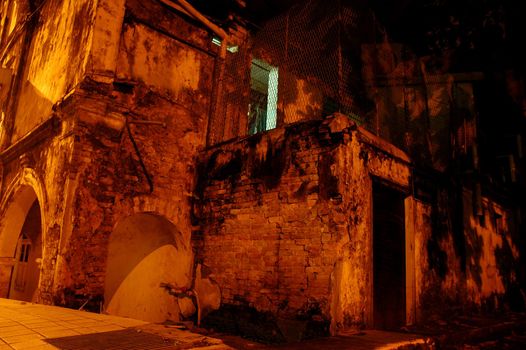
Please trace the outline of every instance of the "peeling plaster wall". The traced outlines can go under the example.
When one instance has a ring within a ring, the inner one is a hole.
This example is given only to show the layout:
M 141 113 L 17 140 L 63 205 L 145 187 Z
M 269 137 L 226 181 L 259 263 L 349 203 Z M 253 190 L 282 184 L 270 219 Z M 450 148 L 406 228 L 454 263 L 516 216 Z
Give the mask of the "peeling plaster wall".
M 297 128 L 279 129 L 210 151 L 201 163 L 199 175 L 198 192 L 202 205 L 196 212 L 197 218 L 201 220 L 203 231 L 197 238 L 198 259 L 209 271 L 209 277 L 221 287 L 222 309 L 210 317 L 216 317 L 218 325 L 236 323 L 235 319 L 221 320 L 221 310 L 228 310 L 229 305 L 248 310 L 253 309 L 272 318 L 294 319 L 303 317 L 305 321 L 314 319 L 326 331 L 330 310 L 329 305 L 330 277 L 335 258 L 332 250 L 338 239 L 338 233 L 330 230 L 331 213 L 327 208 L 328 198 L 320 199 L 326 192 L 320 189 L 319 181 L 320 173 L 328 169 L 319 170 L 318 159 L 332 147 L 323 147 L 312 132 L 317 129 L 310 124 L 303 124 Z M 260 333 L 273 333 L 268 328 L 275 326 L 259 324 L 252 328 L 261 328 Z M 239 320 L 247 316 L 241 311 L 236 311 L 231 315 Z
M 201 161 L 197 191 L 202 202 L 196 215 L 201 221 L 202 233 L 196 239 L 199 260 L 210 272 L 210 277 L 221 287 L 222 307 L 209 322 L 216 327 L 230 315 L 260 312 L 258 327 L 272 333 L 270 324 L 274 324 L 278 336 L 287 339 L 291 330 L 282 324 L 284 319 L 298 323 L 293 327 L 304 336 L 329 325 L 333 334 L 345 329 L 358 329 L 372 326 L 372 184 L 375 179 L 405 192 L 406 259 L 406 318 L 409 325 L 461 311 L 485 309 L 489 311 L 506 305 L 507 298 L 516 286 L 518 255 L 512 232 L 510 212 L 496 203 L 485 199 L 486 214 L 483 227 L 480 219 L 473 216 L 471 196 L 464 190 L 460 202 L 450 203 L 455 197 L 439 186 L 435 204 L 413 199 L 410 160 L 403 152 L 363 129 L 354 127 L 343 115 L 320 122 L 302 123 L 230 143 L 208 150 Z M 458 217 L 448 217 L 443 210 L 449 207 L 462 214 Z M 256 332 L 259 337 L 270 337 L 264 331 Z M 234 320 L 238 328 L 247 326 Z
M 161 36 L 154 30 L 139 24 L 127 24 L 124 28 L 116 73 L 117 80 L 140 81 L 150 86 L 154 86 L 158 91 L 165 94 L 190 106 L 195 93 L 199 93 L 199 84 L 202 80 L 201 75 L 203 65 L 208 63 L 208 56 L 195 50 L 188 50 L 180 43 L 166 36 Z
M 87 72 L 94 80 L 111 82 L 114 78 L 123 21 L 124 17 L 126 0 L 97 0 L 97 9 L 94 21 L 90 54 L 87 66 Z
M 205 119 L 198 114 L 198 107 L 191 111 L 180 107 L 142 85 L 134 87 L 137 99 L 122 93 L 119 98 L 132 100 L 136 107 L 134 116 L 138 119 L 144 119 L 166 123 L 166 128 L 160 125 L 130 125 L 131 138 L 126 129 L 114 129 L 99 122 L 119 117 L 124 122 L 124 115 L 112 111 L 113 99 L 100 98 L 94 101 L 80 99 L 77 103 L 76 112 L 80 121 L 76 126 L 74 148 L 71 167 L 70 211 L 64 229 L 61 260 L 58 273 L 56 303 L 71 306 L 81 305 L 88 297 L 94 300 L 93 308 L 98 308 L 104 294 L 109 239 L 116 223 L 129 216 L 138 213 L 153 213 L 170 221 L 181 233 L 184 244 L 189 248 L 192 229 L 190 218 L 196 149 L 204 144 L 204 136 L 193 130 L 199 130 Z M 167 279 L 166 283 L 177 283 L 178 287 L 191 287 L 192 277 L 184 274 L 174 281 Z M 190 248 L 177 258 L 185 262 L 193 254 Z M 140 165 L 141 159 L 154 186 L 151 193 L 147 176 Z M 134 141 L 140 152 L 140 159 L 135 149 Z
M 96 13 L 93 1 L 65 2 L 50 0 L 44 9 L 45 20 L 37 29 L 30 60 L 17 111 L 14 141 L 26 135 L 38 141 L 20 146 L 14 154 L 2 160 L 0 208 L 0 240 L 7 240 L 8 210 L 27 185 L 35 192 L 42 210 L 43 266 L 37 301 L 78 308 L 85 303 L 88 310 L 99 311 L 104 302 L 109 246 L 116 224 L 136 214 L 151 213 L 169 221 L 179 231 L 182 244 L 193 249 L 178 250 L 172 257 L 186 265 L 174 275 L 160 271 L 178 288 L 195 288 L 205 301 L 203 315 L 219 307 L 217 285 L 221 292 L 222 311 L 234 306 L 265 315 L 265 327 L 279 329 L 278 337 L 304 337 L 371 325 L 371 244 L 372 180 L 378 178 L 407 193 L 411 186 L 409 160 L 404 153 L 340 116 L 302 123 L 218 146 L 202 153 L 209 114 L 217 49 L 211 45 L 209 33 L 187 18 L 168 10 L 156 1 L 98 1 Z M 492 309 L 506 305 L 505 298 L 515 292 L 518 256 L 512 216 L 505 206 L 484 198 L 484 220 L 472 215 L 472 194 L 463 190 L 455 206 L 463 215 L 454 220 L 439 211 L 451 204 L 441 188 L 433 205 L 408 198 L 406 204 L 406 227 L 412 228 L 407 246 L 414 257 L 414 296 L 408 320 L 421 321 L 444 310 L 443 305 L 471 305 Z M 288 111 L 285 120 L 297 114 L 313 116 L 321 107 L 321 94 L 305 80 L 297 80 L 298 89 L 314 104 L 300 105 L 293 99 L 280 108 Z M 12 255 L 0 256 L 0 291 L 7 291 Z M 27 131 L 51 116 L 56 117 L 51 134 L 44 137 Z M 174 319 L 193 316 L 187 298 L 178 297 Z M 460 222 L 460 232 L 447 225 L 448 220 Z M 127 131 L 126 120 L 150 122 L 154 124 L 130 124 Z M 169 301 L 168 291 L 155 290 Z M 52 114 L 51 106 L 61 100 Z M 195 258 L 196 266 L 187 266 Z
M 364 326 L 368 321 L 371 256 L 370 245 L 372 174 L 407 188 L 410 172 L 406 164 L 385 152 L 377 150 L 363 130 L 353 129 L 347 118 L 342 116 L 323 122 L 310 122 L 275 130 L 208 151 L 201 165 L 198 192 L 202 201 L 200 214 L 203 229 L 199 257 L 210 271 L 210 278 L 217 282 L 221 289 L 223 307 L 230 305 L 252 308 L 276 318 L 278 325 L 285 319 L 305 322 L 304 336 L 316 327 L 327 330 L 330 322 L 332 334 L 344 328 Z M 288 333 L 281 325 L 281 332 Z
M 180 288 L 191 288 L 194 282 L 191 215 L 197 151 L 204 148 L 212 87 L 212 77 L 217 49 L 211 50 L 209 33 L 192 21 L 154 1 L 100 2 L 96 2 L 49 1 L 43 11 L 44 20 L 33 41 L 32 55 L 40 57 L 29 61 L 28 73 L 30 80 L 24 84 L 17 112 L 16 141 L 22 136 L 39 141 L 18 147 L 13 159 L 24 153 L 30 154 L 34 160 L 30 166 L 42 190 L 43 243 L 44 247 L 43 271 L 38 301 L 77 308 L 87 302 L 85 309 L 99 312 L 103 304 L 107 264 L 108 245 L 116 224 L 135 214 L 152 213 L 170 222 L 177 228 L 186 249 L 178 251 L 173 258 L 186 266 L 185 273 L 165 271 L 166 281 Z M 8 203 L 12 185 L 26 172 L 19 160 L 3 161 L 2 200 Z M 53 134 L 42 140 L 37 132 L 27 132 L 51 115 L 56 117 Z M 188 300 L 169 296 L 168 290 L 155 286 L 167 299 L 174 301 L 187 317 L 193 317 Z M 205 276 L 199 279 L 200 290 L 213 290 Z M 153 122 L 153 124 L 129 124 L 129 132 L 125 125 L 126 119 Z M 51 105 L 59 100 L 55 110 L 51 112 Z M 171 318 L 177 320 L 180 316 L 175 311 Z M 209 295 L 210 305 L 215 303 L 213 295 Z
M 68 161 L 72 148 L 72 138 L 51 137 L 50 139 L 29 149 L 25 150 L 24 162 L 17 159 L 4 163 L 4 179 L 0 197 L 2 205 L 0 209 L 0 240 L 5 241 L 11 239 L 16 240 L 21 232 L 12 232 L 5 229 L 11 227 L 10 220 L 20 220 L 5 214 L 20 200 L 22 194 L 28 191 L 34 192 L 41 208 L 42 226 L 42 248 L 43 252 L 42 271 L 39 287 L 36 297 L 36 301 L 51 304 L 53 300 L 55 269 L 59 247 L 60 231 L 64 212 L 65 184 L 69 170 Z M 6 271 L 2 275 L 1 286 L 9 284 L 10 272 Z M 8 254 L 0 257 L 8 266 L 14 255 Z M 63 136 L 60 130 L 56 130 L 58 134 Z M 4 293 L 1 297 L 7 297 Z M 2 291 L 6 290 L 2 287 Z
M 91 45 L 92 30 L 95 13 L 95 0 L 68 1 L 58 0 L 50 0 L 44 6 L 41 13 L 42 23 L 37 28 L 34 35 L 24 77 L 17 78 L 23 80 L 16 111 L 14 131 L 11 141 L 15 142 L 40 123 L 51 115 L 51 107 L 67 93 L 77 86 L 84 76 Z
M 253 304 L 263 311 L 270 311 L 286 314 L 294 313 L 303 307 L 308 308 L 308 297 L 321 308 L 318 312 L 328 312 L 326 296 L 329 282 L 329 273 L 319 268 L 333 260 L 318 247 L 323 242 L 331 244 L 332 236 L 322 218 L 328 219 L 329 213 L 318 206 L 318 171 L 316 159 L 323 150 L 315 138 L 310 137 L 308 125 L 294 130 L 277 130 L 264 135 L 257 135 L 242 142 L 229 145 L 210 153 L 201 167 L 199 187 L 204 205 L 202 216 L 205 221 L 201 255 L 205 265 L 211 269 L 211 276 L 222 288 L 223 302 Z M 309 276 L 304 272 L 308 265 Z
M 55 299 L 56 304 L 77 307 L 89 299 L 88 307 L 97 311 L 104 302 L 104 288 L 108 263 L 108 247 L 116 224 L 135 214 L 150 213 L 163 218 L 175 226 L 181 236 L 180 241 L 187 249 L 177 251 L 173 258 L 183 264 L 192 261 L 191 236 L 193 228 L 190 215 L 195 174 L 195 161 L 198 150 L 204 147 L 209 109 L 214 63 L 213 56 L 204 49 L 196 48 L 177 35 L 184 22 L 188 30 L 194 29 L 197 37 L 204 34 L 199 28 L 185 22 L 180 16 L 161 7 L 155 14 L 155 6 L 145 13 L 142 7 L 151 5 L 129 0 L 126 5 L 126 19 L 122 29 L 115 83 L 106 83 L 98 77 L 84 81 L 74 95 L 67 102 L 70 118 L 75 121 L 73 128 L 75 143 L 72 157 L 68 205 L 69 213 L 65 217 Z M 168 271 L 168 263 L 160 275 L 171 277 L 164 281 L 180 288 L 192 288 L 194 268 L 184 273 L 178 270 Z M 145 286 L 144 292 L 152 288 L 173 301 L 178 301 L 159 285 Z M 163 29 L 144 24 L 145 16 L 161 17 L 155 24 Z M 126 315 L 126 306 L 110 306 L 108 312 Z M 126 119 L 151 122 L 151 124 L 129 124 L 129 133 L 125 123 Z M 171 316 L 165 314 L 151 317 L 179 319 L 176 306 Z M 156 300 L 149 298 L 146 302 L 154 305 Z
M 333 281 L 338 284 L 338 288 L 333 288 L 331 292 L 332 304 L 331 303 L 332 329 L 333 333 L 345 328 L 359 328 L 372 325 L 372 181 L 375 177 L 407 192 L 410 182 L 410 170 L 407 156 L 394 147 L 375 137 L 363 129 L 359 129 L 352 137 L 339 148 L 335 160 L 333 174 L 338 180 L 338 191 L 341 195 L 341 205 L 333 208 L 338 214 L 343 234 L 336 251 L 338 257 L 333 275 Z

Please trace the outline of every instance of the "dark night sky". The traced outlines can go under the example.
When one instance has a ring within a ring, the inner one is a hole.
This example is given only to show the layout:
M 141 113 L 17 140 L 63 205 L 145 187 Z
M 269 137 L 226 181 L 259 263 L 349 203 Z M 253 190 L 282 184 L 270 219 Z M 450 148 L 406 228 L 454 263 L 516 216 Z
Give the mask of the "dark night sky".
M 477 70 L 513 68 L 524 72 L 523 68 L 526 57 L 522 52 L 522 47 L 526 41 L 524 1 L 510 0 L 358 0 L 340 0 L 342 4 L 353 7 L 370 6 L 375 12 L 379 22 L 385 26 L 391 41 L 404 43 L 411 47 L 417 55 L 427 55 L 440 54 L 447 50 L 453 50 L 457 54 L 460 69 L 465 69 L 467 63 Z M 259 25 L 269 18 L 287 10 L 291 5 L 306 3 L 306 0 L 246 0 L 246 8 L 242 9 L 238 4 L 239 0 L 191 0 L 192 4 L 206 14 L 221 22 L 226 22 L 230 11 L 236 12 L 253 23 Z M 325 0 L 329 3 L 338 4 L 338 0 Z

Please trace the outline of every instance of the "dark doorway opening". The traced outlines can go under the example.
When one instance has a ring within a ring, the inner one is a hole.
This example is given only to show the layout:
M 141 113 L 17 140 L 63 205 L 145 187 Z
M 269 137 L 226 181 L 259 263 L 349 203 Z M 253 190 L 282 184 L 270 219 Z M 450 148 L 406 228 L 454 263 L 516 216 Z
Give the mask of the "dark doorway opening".
M 32 302 L 37 301 L 38 287 L 40 277 L 42 257 L 42 242 L 41 221 L 40 206 L 38 200 L 35 199 L 25 219 L 23 226 L 17 242 L 14 257 L 14 264 L 12 270 L 8 298 L 18 300 Z
M 378 329 L 396 330 L 406 325 L 406 274 L 405 251 L 405 225 L 404 194 L 394 189 L 374 181 L 373 186 L 373 316 L 374 327 Z

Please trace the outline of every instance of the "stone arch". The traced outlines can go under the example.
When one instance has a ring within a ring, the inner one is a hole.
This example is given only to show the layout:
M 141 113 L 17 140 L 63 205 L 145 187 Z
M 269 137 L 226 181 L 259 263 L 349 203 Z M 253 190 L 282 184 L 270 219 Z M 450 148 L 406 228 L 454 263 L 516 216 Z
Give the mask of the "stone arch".
M 45 197 L 43 189 L 34 171 L 30 169 L 24 169 L 21 175 L 14 180 L 8 188 L 6 195 L 0 205 L 0 296 L 29 301 L 37 300 L 38 287 L 40 283 L 40 268 L 43 254 L 44 228 L 45 217 L 43 213 Z M 24 245 L 24 250 L 20 251 L 22 245 Z
M 145 212 L 128 216 L 117 223 L 109 239 L 108 254 L 104 291 L 105 311 L 110 314 L 134 318 L 152 322 L 162 322 L 166 320 L 179 320 L 180 310 L 178 300 L 160 285 L 166 282 L 179 288 L 191 286 L 193 258 L 190 243 L 174 224 L 164 217 L 154 213 Z

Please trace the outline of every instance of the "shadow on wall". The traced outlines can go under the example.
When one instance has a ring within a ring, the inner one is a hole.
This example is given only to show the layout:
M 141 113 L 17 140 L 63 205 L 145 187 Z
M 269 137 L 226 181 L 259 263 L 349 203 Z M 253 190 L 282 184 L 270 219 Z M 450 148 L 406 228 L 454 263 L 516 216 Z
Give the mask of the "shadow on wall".
M 429 274 L 422 302 L 426 309 L 434 310 L 445 317 L 451 316 L 456 312 L 477 312 L 522 311 L 525 307 L 524 296 L 519 284 L 518 277 L 520 266 L 518 251 L 519 242 L 518 231 L 513 224 L 513 218 L 508 210 L 484 199 L 484 216 L 475 215 L 473 209 L 473 195 L 470 191 L 449 189 L 449 191 L 437 191 L 437 196 L 434 200 L 432 234 L 426 242 Z M 435 306 L 448 304 L 447 308 Z
M 29 81 L 25 81 L 22 86 L 22 89 L 20 93 L 20 102 L 17 108 L 12 139 L 11 141 L 14 142 L 22 138 L 33 129 L 50 117 L 52 113 L 53 102 L 47 98 L 38 88 Z
M 514 227 L 511 218 L 508 218 L 508 230 L 511 234 L 505 231 L 498 231 L 499 224 L 496 224 L 497 228 L 497 234 L 502 238 L 502 245 L 495 247 L 493 251 L 496 261 L 496 266 L 505 290 L 504 299 L 499 304 L 506 303 L 511 310 L 518 311 L 524 311 L 526 308 L 526 296 L 525 291 L 521 289 L 519 272 L 521 271 L 520 260 L 517 256 L 518 252 L 516 247 L 520 247 L 520 231 Z M 498 218 L 495 222 L 499 222 L 502 218 Z
M 463 209 L 460 195 L 456 189 L 450 189 L 448 190 L 437 190 L 433 200 L 433 208 L 431 220 L 432 224 L 432 234 L 427 243 L 427 249 L 429 269 L 435 272 L 441 281 L 444 281 L 453 268 L 452 264 L 454 257 L 448 255 L 453 252 L 460 261 L 460 270 L 465 273 L 466 255 L 466 250 L 469 245 L 464 234 L 463 220 L 462 216 L 464 212 Z M 447 252 L 448 240 L 452 237 L 453 250 Z
M 520 269 L 519 254 L 518 250 L 519 242 L 518 231 L 514 225 L 514 219 L 511 212 L 495 203 L 483 201 L 483 215 L 470 217 L 466 227 L 467 277 L 473 281 L 481 295 L 480 305 L 483 312 L 506 311 L 523 311 L 525 307 L 525 300 L 519 284 L 518 276 Z M 471 192 L 464 197 L 465 203 L 471 205 Z
M 185 237 L 170 221 L 158 215 L 147 213 L 140 213 L 126 218 L 117 224 L 110 238 L 109 246 L 104 296 L 105 302 L 105 311 L 110 314 L 134 318 L 152 322 L 162 322 L 168 320 L 178 321 L 180 317 L 180 310 L 177 299 L 170 295 L 160 284 L 169 283 L 181 288 L 190 286 L 192 277 L 192 251 L 190 246 L 189 237 Z

